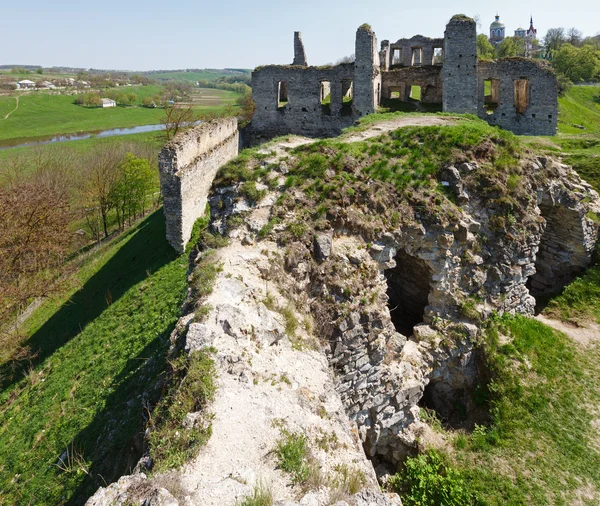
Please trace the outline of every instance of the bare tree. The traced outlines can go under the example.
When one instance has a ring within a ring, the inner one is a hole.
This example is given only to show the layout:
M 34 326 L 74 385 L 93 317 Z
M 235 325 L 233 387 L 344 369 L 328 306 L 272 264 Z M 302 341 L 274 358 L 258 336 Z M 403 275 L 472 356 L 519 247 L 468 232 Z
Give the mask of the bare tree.
M 19 347 L 16 332 L 16 319 L 33 299 L 46 296 L 59 288 L 57 282 L 65 264 L 65 257 L 69 250 L 72 234 L 68 227 L 72 217 L 67 185 L 58 173 L 49 170 L 37 173 L 25 180 L 4 180 L 0 190 L 0 352 L 1 362 L 12 357 Z
M 165 115 L 161 121 L 165 126 L 165 131 L 166 139 L 170 140 L 181 130 L 194 124 L 196 120 L 195 114 L 191 105 L 183 106 L 179 107 L 174 104 L 169 104 L 164 106 Z
M 566 40 L 566 42 L 571 44 L 575 46 L 581 46 L 583 39 L 583 33 L 579 30 L 574 27 L 567 29 Z

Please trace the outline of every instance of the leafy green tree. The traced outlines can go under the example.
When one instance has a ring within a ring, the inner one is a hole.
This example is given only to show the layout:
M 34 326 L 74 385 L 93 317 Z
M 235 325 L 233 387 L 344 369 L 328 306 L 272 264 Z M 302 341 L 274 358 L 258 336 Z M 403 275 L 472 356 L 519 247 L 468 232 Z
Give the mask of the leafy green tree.
M 495 56 L 495 49 L 485 34 L 479 34 L 477 37 L 477 53 L 478 57 L 486 59 L 493 59 Z
M 127 153 L 124 160 L 118 164 L 116 178 L 110 192 L 110 199 L 116 211 L 118 225 L 123 229 L 127 219 L 131 224 L 131 221 L 139 216 L 143 216 L 146 205 L 148 195 L 151 191 L 158 183 L 157 179 L 158 177 L 157 171 L 152 168 L 148 159 L 137 157 L 131 153 Z
M 525 40 L 521 38 L 517 37 L 506 37 L 496 48 L 496 56 L 499 58 L 509 57 L 524 56 L 525 52 Z
M 587 81 L 598 78 L 600 70 L 600 52 L 590 45 L 586 45 L 579 48 L 567 43 L 566 43 L 555 53 L 552 62 L 553 67 L 560 73 L 564 74 L 567 78 L 574 82 Z

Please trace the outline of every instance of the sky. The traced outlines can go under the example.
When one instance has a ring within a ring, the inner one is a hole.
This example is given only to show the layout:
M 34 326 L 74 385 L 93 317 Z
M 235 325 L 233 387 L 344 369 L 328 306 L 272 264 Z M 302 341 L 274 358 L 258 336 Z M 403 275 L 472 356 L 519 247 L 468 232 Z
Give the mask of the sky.
M 362 0 L 277 0 L 181 0 L 168 2 L 155 0 L 105 0 L 99 3 L 76 0 L 39 0 L 13 1 L 5 0 L 0 8 L 0 65 L 17 64 L 131 70 L 202 68 L 252 68 L 264 64 L 285 64 L 293 61 L 293 32 L 301 30 L 309 65 L 323 65 L 353 53 L 356 28 L 366 22 L 372 26 L 379 41 L 386 39 L 392 41 L 418 34 L 441 38 L 446 24 L 453 14 L 465 14 L 479 19 L 478 32 L 489 34 L 489 26 L 497 11 L 511 36 L 517 27 L 528 28 L 531 14 L 540 39 L 552 27 L 576 27 L 587 36 L 600 33 L 600 0 L 550 0 L 540 1 L 506 0 L 495 2 L 466 0 L 450 1 L 433 0 L 410 2 L 396 0 L 377 2 Z

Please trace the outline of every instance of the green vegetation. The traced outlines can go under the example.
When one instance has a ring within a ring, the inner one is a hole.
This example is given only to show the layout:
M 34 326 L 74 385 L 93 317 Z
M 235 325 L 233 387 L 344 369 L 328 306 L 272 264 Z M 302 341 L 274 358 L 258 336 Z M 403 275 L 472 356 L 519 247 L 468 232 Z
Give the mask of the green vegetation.
M 585 274 L 578 278 L 565 288 L 562 293 L 551 300 L 544 312 L 546 314 L 564 321 L 584 324 L 590 320 L 600 323 L 600 266 L 596 265 L 588 270 Z
M 523 138 L 529 144 L 538 152 L 545 152 L 551 155 L 562 155 L 564 163 L 572 165 L 579 174 L 598 191 L 600 191 L 600 86 L 573 86 L 559 100 L 559 112 L 558 135 L 552 138 L 542 137 Z
M 286 429 L 282 429 L 282 437 L 277 442 L 277 446 L 276 450 L 279 466 L 284 471 L 290 474 L 294 484 L 300 484 L 304 482 L 308 479 L 310 471 L 308 459 L 309 452 L 308 447 L 308 440 L 306 436 L 298 432 L 291 432 Z
M 154 461 L 153 469 L 158 472 L 179 467 L 196 455 L 199 448 L 206 444 L 212 433 L 210 421 L 211 417 L 203 413 L 214 396 L 216 388 L 216 375 L 214 362 L 207 351 L 197 351 L 189 354 L 184 351 L 181 356 L 171 363 L 170 389 L 161 399 L 151 417 L 149 442 L 150 454 Z M 188 413 L 200 413 L 203 419 L 198 419 L 192 424 L 184 427 L 184 421 Z
M 416 483 L 416 491 L 425 482 L 450 476 L 450 483 L 469 493 L 476 504 L 496 505 L 573 504 L 583 488 L 597 491 L 600 486 L 600 456 L 597 451 L 598 435 L 592 425 L 600 397 L 595 379 L 600 373 L 600 349 L 597 344 L 582 351 L 565 336 L 531 318 L 506 315 L 490 322 L 482 347 L 489 375 L 486 388 L 491 418 L 489 425 L 476 427 L 472 433 L 448 432 L 457 450 L 438 456 L 432 453 L 421 456 L 419 461 L 410 461 L 410 467 L 396 479 L 399 484 Z M 431 477 L 437 467 L 442 477 Z M 437 504 L 461 504 L 450 502 L 442 502 Z
M 210 81 L 215 81 L 219 79 L 240 75 L 241 76 L 247 76 L 250 72 L 250 70 L 242 72 L 236 72 L 221 70 L 204 69 L 199 71 L 170 71 L 151 73 L 150 77 L 157 79 L 180 80 L 194 82 L 203 80 Z
M 0 119 L 0 140 L 5 139 L 28 138 L 118 128 L 123 128 L 149 124 L 159 124 L 165 112 L 160 108 L 136 107 L 90 108 L 76 105 L 72 96 L 66 95 L 55 95 L 42 92 L 28 94 L 21 94 L 19 98 L 19 108 L 6 119 Z M 195 99 L 193 94 L 189 100 L 196 111 L 204 113 L 215 113 L 221 111 L 225 105 L 232 105 L 238 95 L 229 91 L 210 89 L 210 99 Z M 162 88 L 157 86 L 133 86 L 126 88 L 128 93 L 135 93 L 139 101 L 159 93 Z M 15 98 L 0 96 L 0 111 L 6 110 L 5 114 L 14 109 Z
M 247 497 L 241 502 L 237 503 L 237 506 L 272 506 L 273 502 L 273 495 L 271 489 L 262 482 L 255 486 L 251 495 Z
M 46 504 L 80 504 L 98 487 L 129 471 L 142 447 L 143 421 L 142 393 L 146 391 L 152 404 L 159 394 L 148 387 L 158 384 L 167 367 L 168 338 L 177 320 L 186 291 L 187 259 L 175 255 L 165 240 L 164 218 L 160 209 L 136 226 L 85 257 L 68 293 L 48 301 L 26 321 L 27 346 L 37 354 L 28 367 L 20 363 L 4 363 L 0 366 L 3 382 L 0 398 L 0 460 L 2 467 L 0 478 L 0 501 L 9 504 L 41 503 Z
M 559 133 L 564 134 L 580 134 L 585 133 L 600 134 L 600 86 L 575 86 L 568 91 L 564 96 L 559 98 Z M 578 125 L 586 128 L 583 131 L 573 125 Z
M 389 480 L 389 486 L 401 495 L 403 504 L 407 506 L 467 506 L 476 504 L 473 493 L 469 489 L 463 476 L 449 464 L 446 458 L 437 451 L 432 450 L 415 457 L 410 457 L 404 462 L 402 472 L 395 475 Z

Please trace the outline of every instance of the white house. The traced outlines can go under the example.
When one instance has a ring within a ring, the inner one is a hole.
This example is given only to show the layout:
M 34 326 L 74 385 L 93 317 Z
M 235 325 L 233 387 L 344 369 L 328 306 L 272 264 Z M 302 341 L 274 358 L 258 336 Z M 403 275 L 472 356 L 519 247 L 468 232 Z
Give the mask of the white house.
M 26 79 L 18 82 L 19 88 L 24 89 L 28 89 L 33 88 L 35 87 L 35 83 L 32 81 Z
M 116 107 L 116 103 L 114 100 L 107 98 L 102 98 L 101 101 L 101 107 L 104 108 L 112 107 Z

